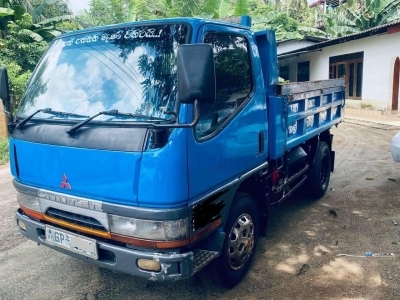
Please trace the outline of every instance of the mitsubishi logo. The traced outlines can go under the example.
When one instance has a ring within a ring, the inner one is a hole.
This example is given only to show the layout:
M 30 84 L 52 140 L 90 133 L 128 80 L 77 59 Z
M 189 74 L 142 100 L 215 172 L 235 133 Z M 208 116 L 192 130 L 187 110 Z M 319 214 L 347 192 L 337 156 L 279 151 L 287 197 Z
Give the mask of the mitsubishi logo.
M 71 189 L 71 186 L 68 182 L 68 180 L 65 174 L 64 174 L 62 178 L 62 182 L 60 184 L 60 188 L 62 188 Z

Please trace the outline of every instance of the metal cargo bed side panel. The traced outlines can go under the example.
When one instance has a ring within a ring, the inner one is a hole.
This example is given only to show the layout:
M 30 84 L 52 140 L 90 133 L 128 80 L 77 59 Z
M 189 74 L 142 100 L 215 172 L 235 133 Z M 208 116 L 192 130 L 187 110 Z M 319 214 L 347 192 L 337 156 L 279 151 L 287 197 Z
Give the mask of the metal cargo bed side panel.
M 286 150 L 287 151 L 299 145 L 326 130 L 339 123 L 343 120 L 343 109 L 345 101 L 345 88 L 343 79 L 337 79 L 333 80 L 328 80 L 313 82 L 296 83 L 280 86 L 281 89 L 280 94 L 285 97 L 287 109 L 287 116 L 286 123 L 287 127 Z

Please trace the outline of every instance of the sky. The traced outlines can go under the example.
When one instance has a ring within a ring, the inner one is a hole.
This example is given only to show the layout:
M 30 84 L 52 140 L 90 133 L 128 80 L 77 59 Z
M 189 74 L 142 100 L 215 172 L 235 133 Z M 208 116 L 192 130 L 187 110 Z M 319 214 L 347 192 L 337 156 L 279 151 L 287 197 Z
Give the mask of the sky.
M 72 11 L 76 13 L 86 8 L 87 9 L 89 8 L 89 4 L 90 0 L 67 0 L 65 1 L 69 3 L 69 7 L 70 7 Z

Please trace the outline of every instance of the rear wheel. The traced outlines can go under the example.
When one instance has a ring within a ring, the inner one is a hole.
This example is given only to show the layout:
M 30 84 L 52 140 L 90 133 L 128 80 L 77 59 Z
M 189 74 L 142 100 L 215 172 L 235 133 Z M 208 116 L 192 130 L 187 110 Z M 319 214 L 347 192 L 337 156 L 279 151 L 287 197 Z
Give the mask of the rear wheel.
M 226 288 L 232 288 L 242 280 L 247 273 L 253 259 L 257 240 L 258 229 L 258 222 L 257 207 L 255 201 L 247 194 L 240 193 L 235 198 L 234 203 L 225 226 L 225 231 L 226 235 L 223 249 L 221 255 L 215 262 L 213 266 L 215 274 L 220 284 Z
M 331 159 L 330 150 L 328 146 L 325 142 L 320 142 L 317 149 L 315 158 L 314 162 L 311 166 L 308 174 L 307 185 L 307 194 L 317 199 L 322 197 L 325 193 L 328 188 L 329 183 L 330 179 L 331 167 Z

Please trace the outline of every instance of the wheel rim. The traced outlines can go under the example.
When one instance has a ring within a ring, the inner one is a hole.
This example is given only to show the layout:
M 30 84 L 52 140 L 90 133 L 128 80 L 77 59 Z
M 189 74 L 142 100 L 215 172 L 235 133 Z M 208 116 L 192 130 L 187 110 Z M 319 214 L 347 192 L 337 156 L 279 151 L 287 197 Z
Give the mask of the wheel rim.
M 254 224 L 252 219 L 249 214 L 242 214 L 236 221 L 230 232 L 229 237 L 229 243 L 227 251 L 229 265 L 232 269 L 237 270 L 241 268 L 247 261 L 250 257 L 253 250 L 254 244 Z
M 327 183 L 327 179 L 329 174 L 328 165 L 329 164 L 328 157 L 327 155 L 324 155 L 322 159 L 321 167 L 320 172 L 321 187 L 324 189 Z

